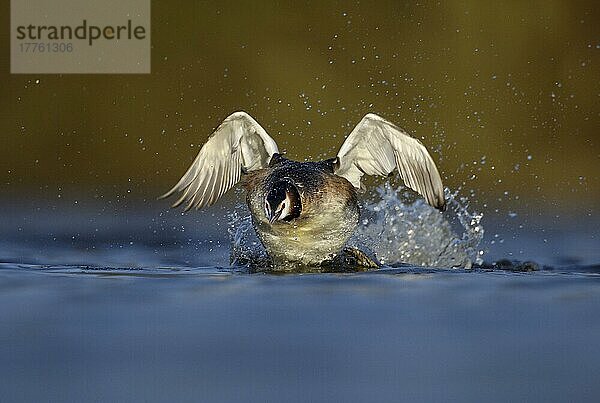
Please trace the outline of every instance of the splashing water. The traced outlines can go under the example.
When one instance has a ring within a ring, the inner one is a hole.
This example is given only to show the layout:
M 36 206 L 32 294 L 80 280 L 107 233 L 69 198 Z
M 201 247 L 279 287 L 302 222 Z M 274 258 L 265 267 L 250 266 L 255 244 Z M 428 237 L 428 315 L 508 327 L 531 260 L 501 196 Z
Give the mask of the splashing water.
M 455 194 L 446 189 L 447 212 L 442 214 L 420 198 L 411 201 L 411 193 L 403 186 L 395 188 L 388 183 L 376 188 L 378 201 L 368 201 L 364 203 L 361 221 L 355 235 L 350 242 L 356 242 L 359 248 L 361 243 L 369 247 L 383 264 L 391 265 L 405 263 L 422 266 L 448 268 L 453 267 L 470 268 L 473 263 L 481 264 L 483 252 L 476 249 L 483 238 L 483 229 L 480 222 L 483 215 L 469 212 L 466 200 L 458 201 Z M 453 228 L 452 221 L 459 221 L 456 225 L 462 234 L 458 236 Z
M 407 264 L 431 267 L 448 268 L 456 267 L 470 268 L 474 262 L 481 265 L 483 253 L 478 247 L 483 237 L 484 232 L 481 224 L 482 214 L 469 212 L 467 198 L 458 199 L 457 194 L 446 189 L 447 210 L 443 215 L 420 198 L 415 199 L 404 186 L 394 187 L 387 183 L 376 188 L 373 200 L 364 200 L 361 212 L 361 220 L 355 233 L 348 242 L 348 246 L 354 246 L 366 252 L 372 252 L 383 265 Z M 268 256 L 255 232 L 246 206 L 240 203 L 229 216 L 229 232 L 231 243 L 231 265 L 239 265 L 268 261 Z
M 229 224 L 228 231 L 231 243 L 230 258 L 230 264 L 236 266 L 241 266 L 256 262 L 268 261 L 268 255 L 264 247 L 260 241 L 256 233 L 252 224 L 252 220 L 247 207 L 245 204 L 237 204 L 233 212 L 229 214 Z

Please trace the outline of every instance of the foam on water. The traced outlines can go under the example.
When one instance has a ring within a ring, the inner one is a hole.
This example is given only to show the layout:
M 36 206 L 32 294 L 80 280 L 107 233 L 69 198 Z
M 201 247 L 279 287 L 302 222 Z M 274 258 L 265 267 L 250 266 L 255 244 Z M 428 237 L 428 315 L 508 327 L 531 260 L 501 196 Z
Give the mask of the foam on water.
M 482 214 L 469 212 L 467 199 L 458 199 L 457 194 L 446 189 L 447 211 L 442 213 L 430 206 L 420 198 L 415 199 L 413 194 L 404 187 L 391 185 L 387 183 L 376 188 L 375 192 L 365 198 L 362 203 L 360 223 L 355 234 L 347 243 L 351 246 L 355 246 L 362 250 L 374 253 L 381 263 L 392 266 L 403 263 L 421 266 L 445 268 L 459 267 L 470 268 L 473 263 L 481 264 L 483 252 L 478 249 L 484 233 L 481 223 Z M 246 205 L 238 204 L 230 216 L 229 232 L 231 243 L 231 264 L 242 265 L 264 261 L 268 258 L 265 250 L 255 232 Z

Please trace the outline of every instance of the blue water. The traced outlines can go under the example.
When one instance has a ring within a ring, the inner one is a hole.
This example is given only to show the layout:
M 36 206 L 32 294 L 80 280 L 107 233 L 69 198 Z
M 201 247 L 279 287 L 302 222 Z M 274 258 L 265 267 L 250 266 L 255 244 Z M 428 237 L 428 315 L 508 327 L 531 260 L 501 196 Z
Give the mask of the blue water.
M 419 267 L 410 265 L 357 274 L 249 274 L 229 267 L 228 206 L 186 216 L 146 205 L 110 206 L 81 202 L 77 205 L 7 204 L 2 212 L 0 235 L 0 401 L 149 401 L 424 401 L 597 401 L 600 396 L 600 314 L 600 258 L 597 225 L 591 218 L 556 221 L 555 217 L 485 220 L 484 267 L 472 270 Z M 535 262 L 538 272 L 490 270 L 492 262 L 502 258 Z

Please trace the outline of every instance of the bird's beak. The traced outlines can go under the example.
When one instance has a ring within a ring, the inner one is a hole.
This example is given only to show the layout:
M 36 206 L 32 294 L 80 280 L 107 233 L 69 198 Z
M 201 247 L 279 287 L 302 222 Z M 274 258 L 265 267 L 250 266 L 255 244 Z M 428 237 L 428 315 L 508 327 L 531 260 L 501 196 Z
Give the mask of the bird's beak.
M 269 217 L 269 223 L 272 224 L 276 221 L 278 220 L 282 213 L 282 210 L 278 210 L 280 211 L 276 211 L 273 215 Z

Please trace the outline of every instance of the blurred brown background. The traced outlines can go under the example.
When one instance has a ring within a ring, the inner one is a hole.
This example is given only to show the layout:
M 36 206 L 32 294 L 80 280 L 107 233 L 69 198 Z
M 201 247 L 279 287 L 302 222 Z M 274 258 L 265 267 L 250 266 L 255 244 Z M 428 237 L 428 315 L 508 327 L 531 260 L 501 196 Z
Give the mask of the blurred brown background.
M 521 209 L 591 213 L 600 201 L 599 163 L 600 83 L 600 13 L 597 1 L 462 1 L 432 2 L 238 2 L 152 2 L 152 75 L 9 75 L 9 60 L 3 59 L 0 69 L 2 83 L 1 104 L 0 190 L 4 198 L 32 197 L 57 198 L 66 194 L 106 200 L 122 197 L 152 201 L 155 195 L 167 189 L 180 177 L 215 126 L 232 111 L 245 110 L 255 117 L 293 159 L 333 157 L 347 134 L 366 112 L 377 112 L 422 139 L 438 162 L 447 186 L 468 197 L 479 209 Z M 0 40 L 8 56 L 9 41 L 6 27 Z M 5 24 L 9 19 L 8 1 L 2 7 Z

